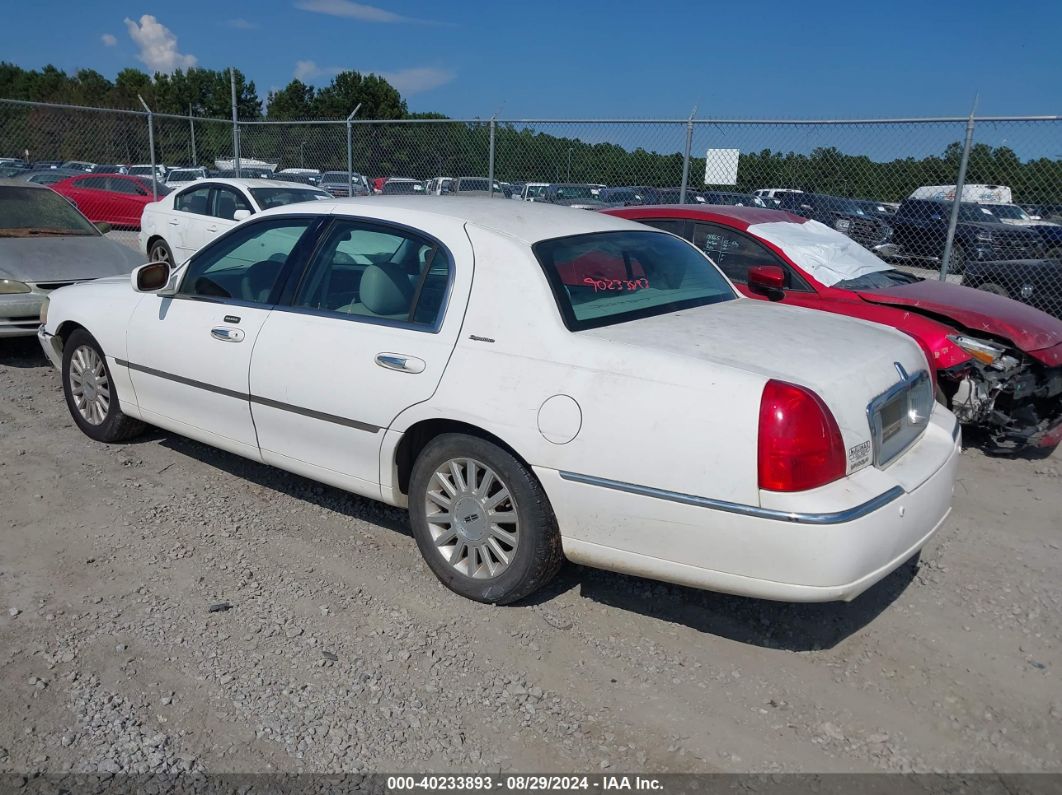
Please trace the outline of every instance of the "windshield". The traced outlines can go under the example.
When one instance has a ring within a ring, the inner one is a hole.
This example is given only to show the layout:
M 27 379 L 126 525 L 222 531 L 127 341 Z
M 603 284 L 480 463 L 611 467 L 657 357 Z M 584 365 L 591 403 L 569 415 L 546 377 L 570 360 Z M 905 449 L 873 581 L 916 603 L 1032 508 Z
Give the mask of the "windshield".
M 748 227 L 749 234 L 778 247 L 790 260 L 823 285 L 830 286 L 868 274 L 894 270 L 890 266 L 854 240 L 828 226 L 817 221 L 808 221 L 801 223 L 783 221 L 754 224 Z
M 479 179 L 475 178 L 471 179 L 463 178 L 458 181 L 458 191 L 482 191 L 486 192 L 490 190 L 490 182 L 486 179 Z
M 889 288 L 921 281 L 923 278 L 897 270 L 886 270 L 877 272 L 867 273 L 857 277 L 840 281 L 834 285 L 839 288 L 853 290 L 869 290 Z
M 28 187 L 0 186 L 0 237 L 31 236 L 37 234 L 98 235 L 99 231 L 64 198 L 50 190 Z
M 389 182 L 384 185 L 382 192 L 384 195 L 407 194 L 419 194 L 424 192 L 423 184 L 417 182 L 403 182 Z
M 557 186 L 554 190 L 554 196 L 558 199 L 596 199 L 597 197 L 593 191 L 595 186 L 585 185 L 568 185 L 564 186 Z
M 300 202 L 335 198 L 330 194 L 323 191 L 298 188 L 274 188 L 251 188 L 250 192 L 255 201 L 263 210 Z
M 986 207 L 978 204 L 968 203 L 960 203 L 959 220 L 974 222 L 999 222 L 999 219 Z M 951 208 L 945 208 L 942 212 L 943 217 L 947 218 Z
M 705 257 L 689 244 L 671 235 L 655 231 L 627 231 L 585 234 L 539 242 L 532 247 L 550 283 L 566 326 L 574 331 L 614 324 L 733 299 L 735 294 L 722 273 Z
M 325 172 L 320 179 L 320 183 L 341 183 L 346 184 L 348 180 L 348 176 L 346 172 Z M 361 179 L 360 175 L 354 174 L 353 177 L 355 183 Z
M 1012 220 L 1031 220 L 1028 214 L 1020 207 L 1016 205 L 986 205 L 987 209 L 998 218 Z

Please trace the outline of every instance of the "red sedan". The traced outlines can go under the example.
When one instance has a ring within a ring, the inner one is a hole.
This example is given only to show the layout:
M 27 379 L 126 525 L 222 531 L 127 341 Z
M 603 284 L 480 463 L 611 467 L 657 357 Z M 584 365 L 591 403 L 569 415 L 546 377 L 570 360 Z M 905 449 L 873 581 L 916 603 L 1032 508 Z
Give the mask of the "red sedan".
M 981 430 L 989 450 L 1004 452 L 1031 446 L 1053 447 L 1062 441 L 1062 321 L 1015 300 L 959 285 L 921 278 L 895 269 L 851 239 L 821 223 L 784 212 L 751 207 L 678 205 L 623 207 L 604 212 L 639 221 L 686 238 L 710 257 L 747 297 L 832 312 L 891 326 L 917 339 L 935 371 L 939 398 L 967 425 Z
M 89 174 L 71 177 L 55 183 L 50 188 L 68 198 L 92 223 L 105 222 L 117 227 L 139 229 L 144 206 L 154 201 L 150 179 L 137 176 L 114 174 Z M 168 191 L 160 184 L 157 191 L 160 197 Z

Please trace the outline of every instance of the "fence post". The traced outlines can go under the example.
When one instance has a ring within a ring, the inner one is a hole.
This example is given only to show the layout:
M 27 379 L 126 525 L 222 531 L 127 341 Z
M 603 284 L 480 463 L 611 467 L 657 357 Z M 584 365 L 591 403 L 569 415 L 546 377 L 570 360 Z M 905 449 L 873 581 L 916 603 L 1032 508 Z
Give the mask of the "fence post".
M 685 204 L 688 184 L 689 172 L 693 132 L 693 120 L 697 109 L 694 107 L 687 121 L 682 180 L 680 191 L 680 204 Z
M 975 97 L 974 103 L 967 121 L 965 137 L 955 189 L 955 196 L 951 210 L 939 277 L 941 281 L 945 281 L 948 273 L 953 247 L 953 241 L 961 204 L 969 155 L 971 149 L 975 122 L 975 115 L 979 97 Z
M 495 139 L 496 115 L 491 117 L 489 124 L 489 154 L 488 169 L 489 191 L 489 198 L 493 198 L 494 188 L 495 158 Z
M 192 113 L 192 107 L 190 104 L 189 109 L 190 135 L 191 159 L 191 165 L 195 168 L 197 165 L 197 156 L 195 140 L 195 136 L 194 119 Z
M 353 197 L 353 165 L 352 142 L 352 120 L 359 110 L 362 103 L 359 103 L 347 118 L 346 123 L 347 151 L 348 191 L 348 197 Z
M 142 97 L 138 93 L 138 98 L 147 113 L 148 132 L 152 185 L 152 191 L 153 201 L 158 201 L 158 196 L 157 186 L 158 176 L 156 166 L 153 126 L 153 113 Z
M 241 174 L 240 161 L 240 132 L 238 122 L 236 85 L 234 68 L 230 67 L 231 102 L 232 110 L 233 140 L 233 164 L 236 178 L 240 178 Z

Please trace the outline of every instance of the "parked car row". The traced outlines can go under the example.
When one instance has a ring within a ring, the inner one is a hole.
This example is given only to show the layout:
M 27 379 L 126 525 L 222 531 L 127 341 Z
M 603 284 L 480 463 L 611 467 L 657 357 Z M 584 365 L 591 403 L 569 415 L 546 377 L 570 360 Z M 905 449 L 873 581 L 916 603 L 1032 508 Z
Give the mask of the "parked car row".
M 751 204 L 606 204 L 603 186 L 545 183 L 533 201 L 517 205 L 476 196 L 500 191 L 484 177 L 457 177 L 447 198 L 414 196 L 432 186 L 405 177 L 385 180 L 373 201 L 337 199 L 327 190 L 295 181 L 199 178 L 142 207 L 140 253 L 153 261 L 119 281 L 80 271 L 74 243 L 107 242 L 71 202 L 25 181 L 0 184 L 0 318 L 18 305 L 24 334 L 37 324 L 25 315 L 41 309 L 41 345 L 59 370 L 73 421 L 94 440 L 120 442 L 150 424 L 409 510 L 414 536 L 428 565 L 446 586 L 472 599 L 497 603 L 520 599 L 549 581 L 562 559 L 726 592 L 797 601 L 851 599 L 916 553 L 948 515 L 959 443 L 957 417 L 996 451 L 1055 445 L 1062 437 L 1062 321 L 1002 296 L 901 273 L 858 243 L 830 217 L 831 223 Z M 52 244 L 53 275 L 46 280 L 15 268 L 19 244 Z M 113 272 L 129 272 L 130 262 L 113 255 Z

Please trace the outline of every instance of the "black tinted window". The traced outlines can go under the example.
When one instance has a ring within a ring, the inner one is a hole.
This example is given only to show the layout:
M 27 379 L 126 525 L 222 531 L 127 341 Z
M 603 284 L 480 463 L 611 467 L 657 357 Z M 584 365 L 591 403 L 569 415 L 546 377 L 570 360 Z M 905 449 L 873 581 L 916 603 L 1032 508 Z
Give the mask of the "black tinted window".
M 781 267 L 785 273 L 785 289 L 808 289 L 807 283 L 787 263 L 777 256 L 764 245 L 750 236 L 725 226 L 705 223 L 694 224 L 693 239 L 694 245 L 712 259 L 734 283 L 746 284 L 748 280 L 748 269 L 755 266 L 774 266 Z
M 212 189 L 210 185 L 192 190 L 187 190 L 177 195 L 174 200 L 175 209 L 180 211 L 204 215 L 209 214 L 209 204 L 210 192 Z

